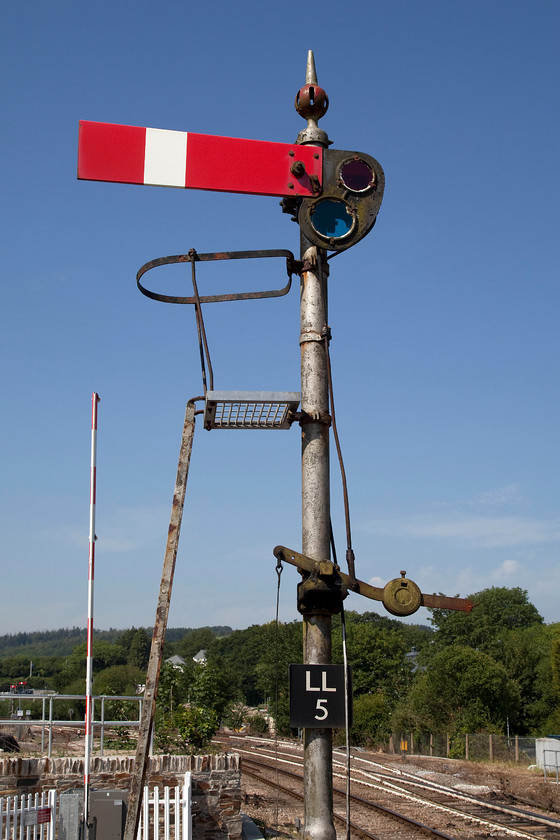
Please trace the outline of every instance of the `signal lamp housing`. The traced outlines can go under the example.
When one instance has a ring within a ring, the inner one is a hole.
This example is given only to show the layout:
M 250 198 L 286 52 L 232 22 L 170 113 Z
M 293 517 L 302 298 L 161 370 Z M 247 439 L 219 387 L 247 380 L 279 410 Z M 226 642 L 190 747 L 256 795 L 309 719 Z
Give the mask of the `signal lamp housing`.
M 360 241 L 373 227 L 381 204 L 385 182 L 384 172 L 377 160 L 367 154 L 338 150 L 323 150 L 323 187 L 321 195 L 316 198 L 304 198 L 299 208 L 297 220 L 304 235 L 313 244 L 324 249 L 338 251 L 344 250 Z

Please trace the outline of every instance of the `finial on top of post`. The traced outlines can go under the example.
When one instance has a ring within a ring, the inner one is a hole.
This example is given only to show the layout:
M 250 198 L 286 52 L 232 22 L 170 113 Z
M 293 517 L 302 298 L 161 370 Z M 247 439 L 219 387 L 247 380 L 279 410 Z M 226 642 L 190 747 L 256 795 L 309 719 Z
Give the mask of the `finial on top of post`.
M 306 70 L 306 84 L 298 92 L 296 96 L 295 105 L 297 111 L 308 123 L 306 128 L 300 132 L 296 140 L 296 144 L 313 144 L 328 147 L 331 143 L 326 132 L 317 126 L 318 120 L 326 113 L 329 103 L 327 94 L 318 84 L 313 51 L 309 49 Z
M 317 85 L 317 74 L 315 64 L 313 51 L 309 49 L 308 54 L 306 72 L 306 85 Z

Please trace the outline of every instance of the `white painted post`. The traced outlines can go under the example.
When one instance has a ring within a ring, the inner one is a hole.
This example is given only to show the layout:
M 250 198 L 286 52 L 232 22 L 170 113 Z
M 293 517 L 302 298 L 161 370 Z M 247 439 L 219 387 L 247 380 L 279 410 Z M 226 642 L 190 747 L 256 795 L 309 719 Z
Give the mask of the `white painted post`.
M 95 542 L 97 538 L 95 530 L 96 496 L 97 425 L 97 411 L 99 400 L 98 394 L 94 392 L 92 398 L 91 447 L 89 543 L 88 580 L 87 644 L 86 657 L 86 700 L 85 733 L 84 788 L 84 836 L 89 839 L 89 823 L 90 764 L 93 741 L 93 659 L 92 654 L 93 632 L 94 582 L 95 552 Z
M 170 840 L 170 788 L 167 786 L 165 786 L 164 791 L 164 840 Z
M 153 791 L 153 799 L 154 819 L 153 840 L 159 840 L 159 788 L 155 787 Z
M 51 813 L 48 831 L 48 840 L 55 840 L 56 820 L 57 797 L 57 793 L 55 789 L 53 789 L 48 791 L 47 803 L 51 810 L 50 814 Z
M 192 836 L 192 825 L 191 802 L 192 779 L 190 772 L 186 772 L 184 778 L 184 783 L 182 793 L 182 829 L 181 840 L 191 840 Z
M 181 792 L 179 786 L 175 786 L 174 791 L 174 832 L 175 840 L 181 840 Z

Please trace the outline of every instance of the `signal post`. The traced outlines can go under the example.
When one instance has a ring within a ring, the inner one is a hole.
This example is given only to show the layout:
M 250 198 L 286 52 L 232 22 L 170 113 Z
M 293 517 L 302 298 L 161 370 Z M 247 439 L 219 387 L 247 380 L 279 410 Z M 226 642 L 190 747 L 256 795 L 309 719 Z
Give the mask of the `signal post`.
M 330 430 L 328 380 L 326 355 L 328 298 L 328 267 L 326 250 L 313 245 L 302 232 L 300 236 L 300 253 L 302 266 L 300 295 L 301 411 L 302 464 L 301 469 L 302 509 L 302 553 L 320 562 L 330 560 Z M 305 727 L 303 731 L 304 765 L 304 838 L 311 840 L 336 840 L 333 818 L 332 763 L 332 729 Z M 298 609 L 303 617 L 303 664 L 323 665 L 332 663 L 331 642 L 332 615 L 340 611 L 341 597 L 324 582 L 314 584 L 308 579 L 298 585 Z M 326 98 L 311 100 L 305 87 L 298 96 L 303 118 L 308 118 L 308 128 L 297 139 L 328 148 L 328 137 L 317 125 L 317 120 L 326 110 Z M 306 87 L 318 84 L 311 53 L 308 58 Z M 302 104 L 302 94 L 307 94 L 306 101 Z
M 150 293 L 139 281 L 147 269 L 172 262 L 190 262 L 194 274 L 194 261 L 288 255 L 288 274 L 299 272 L 301 283 L 300 349 L 301 353 L 301 412 L 287 411 L 285 423 L 265 427 L 289 428 L 296 415 L 302 429 L 302 554 L 277 545 L 274 556 L 296 566 L 303 575 L 297 591 L 297 607 L 303 618 L 303 665 L 291 668 L 307 668 L 303 682 L 294 681 L 311 701 L 304 724 L 304 840 L 337 840 L 333 822 L 332 761 L 332 727 L 341 727 L 340 708 L 331 714 L 346 688 L 335 688 L 337 666 L 331 666 L 331 617 L 340 612 L 348 589 L 382 602 L 392 615 L 410 615 L 422 605 L 469 611 L 473 605 L 461 599 L 425 595 L 402 573 L 381 590 L 355 578 L 352 551 L 347 549 L 348 575 L 331 562 L 329 447 L 330 427 L 328 293 L 328 251 L 340 252 L 359 242 L 373 227 L 382 201 L 385 178 L 380 164 L 368 154 L 329 149 L 330 139 L 317 122 L 329 108 L 327 94 L 318 86 L 313 55 L 309 50 L 305 83 L 296 96 L 296 110 L 308 122 L 293 145 L 102 123 L 81 122 L 77 170 L 79 179 L 281 196 L 284 209 L 300 226 L 300 261 L 295 265 L 292 252 L 238 252 L 197 255 L 194 249 L 187 255 L 161 258 L 143 266 L 137 276 L 139 290 L 156 300 L 174 303 L 195 303 L 280 296 L 290 287 L 274 292 L 183 298 Z M 166 624 L 194 424 L 194 401 L 188 403 L 176 488 L 174 503 L 147 680 L 151 687 L 138 744 L 125 833 L 126 840 L 135 840 Z M 214 428 L 210 397 L 239 400 L 246 392 L 206 392 L 205 429 Z M 221 428 L 257 428 L 238 424 Z
M 325 338 L 328 268 L 325 251 L 310 245 L 302 235 L 301 256 L 304 267 L 301 274 L 301 379 L 302 437 L 302 552 L 317 561 L 330 560 L 329 403 Z M 336 836 L 332 819 L 332 729 L 323 728 L 313 729 L 306 727 L 304 731 L 304 800 L 305 814 L 304 837 L 316 840 L 333 840 Z M 303 616 L 303 661 L 307 664 L 331 664 L 331 628 L 332 614 L 340 611 L 340 593 L 332 593 L 321 583 L 321 605 L 318 598 L 319 589 L 305 580 L 298 588 L 298 608 Z
M 313 242 L 302 231 L 300 236 L 301 276 L 300 348 L 301 352 L 302 518 L 302 553 L 317 563 L 322 571 L 305 575 L 298 587 L 298 609 L 303 617 L 303 662 L 307 665 L 328 665 L 332 663 L 331 642 L 332 615 L 339 613 L 346 593 L 331 562 L 330 473 L 329 441 L 330 433 L 328 366 L 328 282 L 329 270 L 326 247 L 333 244 L 313 226 L 314 212 L 320 205 L 312 199 L 310 207 L 298 206 L 297 219 L 307 218 L 306 232 L 311 232 Z M 304 726 L 303 735 L 304 759 L 304 840 L 337 840 L 333 819 L 332 763 L 332 728 Z M 309 51 L 305 84 L 296 97 L 296 109 L 307 122 L 307 128 L 300 132 L 296 143 L 328 149 L 330 142 L 326 132 L 317 124 L 328 108 L 328 99 L 324 91 L 318 87 L 313 54 Z M 323 229 L 323 234 L 335 233 L 333 224 Z

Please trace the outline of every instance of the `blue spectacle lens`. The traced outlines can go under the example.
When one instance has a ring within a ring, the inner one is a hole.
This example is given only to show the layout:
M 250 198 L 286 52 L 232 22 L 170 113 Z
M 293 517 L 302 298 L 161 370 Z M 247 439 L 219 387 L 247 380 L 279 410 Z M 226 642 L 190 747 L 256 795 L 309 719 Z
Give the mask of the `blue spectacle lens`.
M 349 211 L 348 206 L 343 201 L 332 199 L 327 199 L 318 202 L 311 214 L 311 221 L 314 228 L 320 235 L 330 238 L 340 238 L 345 236 L 351 231 L 354 221 L 353 217 Z

